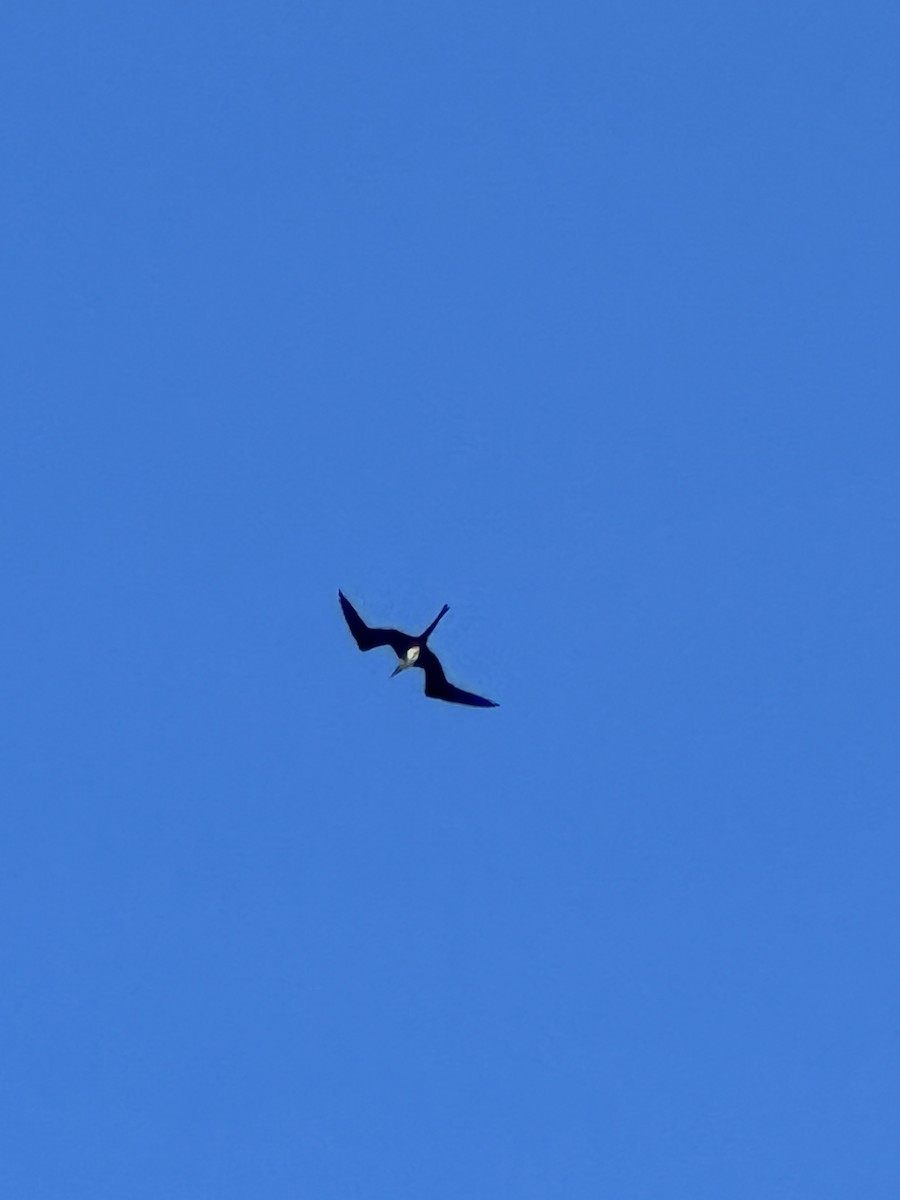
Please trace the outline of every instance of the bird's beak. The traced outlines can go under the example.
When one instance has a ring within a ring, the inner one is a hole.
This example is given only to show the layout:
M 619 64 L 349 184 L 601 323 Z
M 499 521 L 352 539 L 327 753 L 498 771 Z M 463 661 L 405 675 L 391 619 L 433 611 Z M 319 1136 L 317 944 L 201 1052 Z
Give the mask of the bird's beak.
M 392 672 L 390 677 L 392 678 L 402 671 L 404 664 L 401 664 L 397 666 L 395 670 Z

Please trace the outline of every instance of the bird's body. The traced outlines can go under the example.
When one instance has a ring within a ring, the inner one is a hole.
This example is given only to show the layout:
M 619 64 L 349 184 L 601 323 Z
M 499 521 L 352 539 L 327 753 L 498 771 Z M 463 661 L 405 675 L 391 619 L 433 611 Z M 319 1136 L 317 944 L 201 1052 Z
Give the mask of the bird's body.
M 384 645 L 390 646 L 401 661 L 393 673 L 395 675 L 405 669 L 416 667 L 423 669 L 425 676 L 425 694 L 429 697 L 472 706 L 497 707 L 495 702 L 458 688 L 448 682 L 438 659 L 427 645 L 428 638 L 450 607 L 446 604 L 435 619 L 420 636 L 414 637 L 396 630 L 368 627 L 343 593 L 339 591 L 340 603 L 349 628 L 360 649 L 366 651 Z

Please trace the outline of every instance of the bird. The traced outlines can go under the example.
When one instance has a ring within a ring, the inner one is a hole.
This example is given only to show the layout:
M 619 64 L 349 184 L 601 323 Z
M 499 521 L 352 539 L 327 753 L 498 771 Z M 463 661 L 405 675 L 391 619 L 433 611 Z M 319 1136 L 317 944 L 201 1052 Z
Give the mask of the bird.
M 472 706 L 487 707 L 498 707 L 496 703 L 488 699 L 460 689 L 448 682 L 438 658 L 427 645 L 427 640 L 445 614 L 450 610 L 446 603 L 433 621 L 418 638 L 396 630 L 371 627 L 366 624 L 344 594 L 339 590 L 339 600 L 348 626 L 360 650 L 364 652 L 383 645 L 391 646 L 401 662 L 391 674 L 392 678 L 404 670 L 414 667 L 423 669 L 425 676 L 424 694 L 431 698 Z

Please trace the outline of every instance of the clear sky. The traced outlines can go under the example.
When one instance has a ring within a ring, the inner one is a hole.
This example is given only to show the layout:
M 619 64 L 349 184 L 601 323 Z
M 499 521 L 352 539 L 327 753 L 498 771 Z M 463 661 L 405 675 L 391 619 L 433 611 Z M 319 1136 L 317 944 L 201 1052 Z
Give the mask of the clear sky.
M 156 0 L 151 4 L 7 0 L 0 32 L 2 135 L 0 753 L 0 1193 L 18 1200 L 669 1200 L 895 1200 L 900 1193 L 900 756 L 898 752 L 900 185 L 897 5 L 776 2 L 361 3 L 357 0 Z M 339 587 L 369 621 L 418 632 L 449 602 L 433 643 L 453 681 L 501 702 L 485 711 L 428 701 L 417 671 L 390 681 L 391 651 L 359 654 L 340 616 Z

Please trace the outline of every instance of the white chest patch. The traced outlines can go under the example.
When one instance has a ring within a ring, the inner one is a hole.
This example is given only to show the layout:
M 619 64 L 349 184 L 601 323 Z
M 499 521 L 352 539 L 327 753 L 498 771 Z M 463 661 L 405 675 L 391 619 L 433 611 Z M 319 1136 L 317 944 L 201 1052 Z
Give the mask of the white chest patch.
M 406 656 L 407 662 L 411 664 L 415 662 L 419 656 L 420 652 L 420 647 L 414 646 L 407 650 Z

